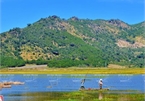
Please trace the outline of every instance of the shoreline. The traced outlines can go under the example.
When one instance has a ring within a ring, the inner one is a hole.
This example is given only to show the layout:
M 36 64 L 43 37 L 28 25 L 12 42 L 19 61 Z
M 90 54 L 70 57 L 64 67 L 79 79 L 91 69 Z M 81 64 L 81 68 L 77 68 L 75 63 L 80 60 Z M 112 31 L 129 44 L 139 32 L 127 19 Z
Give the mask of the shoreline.
M 86 67 L 82 68 L 78 68 L 74 67 L 68 68 L 47 68 L 49 67 L 43 68 L 39 67 L 38 69 L 38 67 L 34 68 L 23 68 L 19 67 L 21 68 L 16 69 L 18 68 L 8 69 L 10 68 L 0 69 L 0 73 L 3 74 L 145 74 L 145 69 L 143 68 L 95 68 L 91 67 L 85 68 Z

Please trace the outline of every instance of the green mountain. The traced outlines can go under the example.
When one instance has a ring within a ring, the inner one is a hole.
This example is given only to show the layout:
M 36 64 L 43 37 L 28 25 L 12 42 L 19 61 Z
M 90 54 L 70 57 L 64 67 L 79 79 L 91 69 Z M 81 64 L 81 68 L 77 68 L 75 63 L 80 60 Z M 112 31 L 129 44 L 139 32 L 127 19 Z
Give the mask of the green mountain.
M 145 32 L 144 30 L 145 26 L 145 22 L 139 23 L 134 25 L 130 25 L 118 19 L 105 20 L 99 19 L 95 20 L 87 19 L 80 19 L 76 17 L 72 17 L 66 20 L 54 15 L 46 18 L 42 18 L 38 21 L 32 24 L 27 24 L 27 27 L 23 28 L 13 28 L 6 32 L 0 34 L 1 42 L 1 66 L 21 66 L 27 63 L 46 64 L 50 67 L 61 67 L 82 66 L 105 67 L 109 64 L 116 64 L 123 65 L 131 67 L 144 67 L 145 63 L 144 62 L 145 55 L 144 51 L 145 47 Z

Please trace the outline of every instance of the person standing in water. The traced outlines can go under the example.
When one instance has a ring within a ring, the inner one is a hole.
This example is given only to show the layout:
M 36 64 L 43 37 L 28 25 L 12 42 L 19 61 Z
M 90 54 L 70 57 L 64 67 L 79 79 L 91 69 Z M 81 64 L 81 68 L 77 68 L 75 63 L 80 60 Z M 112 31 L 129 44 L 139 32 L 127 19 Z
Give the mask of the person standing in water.
M 85 79 L 82 79 L 81 84 L 81 89 L 85 89 L 84 85 Z
M 102 88 L 103 82 L 101 78 L 98 83 L 99 83 L 99 86 L 101 90 Z

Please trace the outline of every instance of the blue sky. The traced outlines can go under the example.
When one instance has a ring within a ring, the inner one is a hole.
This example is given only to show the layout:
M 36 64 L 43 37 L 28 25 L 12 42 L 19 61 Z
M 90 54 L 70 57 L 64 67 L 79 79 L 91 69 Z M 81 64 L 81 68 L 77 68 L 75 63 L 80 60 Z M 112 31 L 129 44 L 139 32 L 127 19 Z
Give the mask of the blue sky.
M 129 24 L 135 24 L 141 22 L 145 20 L 144 13 L 144 0 L 0 0 L 1 5 L 0 14 L 1 12 L 0 19 L 1 25 L 0 29 L 0 33 L 3 32 L 7 31 L 10 29 L 17 27 L 23 28 L 27 26 L 28 23 L 33 23 L 37 21 L 41 18 L 45 18 L 52 15 L 56 15 L 60 17 L 60 18 L 64 18 L 67 19 L 73 16 L 77 16 L 79 18 L 99 19 L 103 19 L 107 20 L 112 19 L 119 19 Z

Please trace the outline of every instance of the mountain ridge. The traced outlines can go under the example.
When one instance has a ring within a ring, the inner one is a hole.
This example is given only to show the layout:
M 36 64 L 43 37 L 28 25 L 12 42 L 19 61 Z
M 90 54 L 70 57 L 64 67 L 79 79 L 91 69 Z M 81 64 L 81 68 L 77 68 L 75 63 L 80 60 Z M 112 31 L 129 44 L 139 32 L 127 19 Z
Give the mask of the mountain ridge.
M 7 32 L 1 33 L 1 53 L 3 58 L 11 56 L 16 59 L 21 59 L 26 62 L 22 64 L 29 63 L 47 63 L 49 67 L 54 67 L 87 66 L 92 66 L 96 67 L 101 66 L 107 66 L 103 64 L 109 64 L 113 63 L 118 64 L 125 65 L 133 67 L 136 66 L 140 67 L 144 67 L 144 63 L 143 60 L 145 56 L 143 52 L 145 45 L 145 37 L 144 32 L 145 22 L 137 23 L 139 24 L 130 25 L 118 19 L 102 20 L 80 19 L 74 16 L 66 20 L 59 17 L 55 15 L 46 18 L 42 18 L 36 22 L 31 24 L 27 24 L 27 27 L 23 28 L 15 28 L 11 29 Z M 142 58 L 137 58 L 140 57 Z

